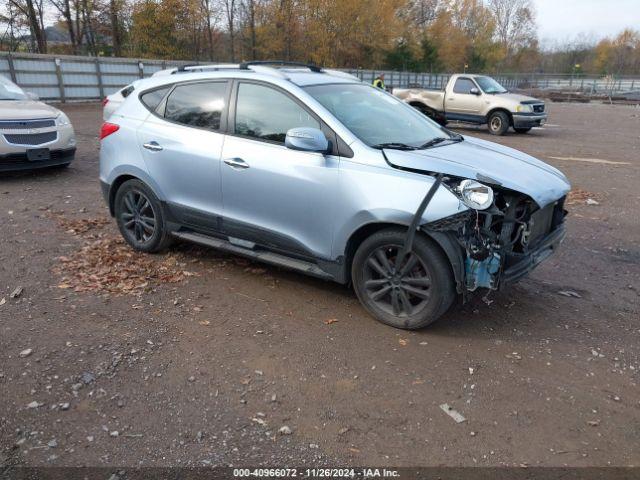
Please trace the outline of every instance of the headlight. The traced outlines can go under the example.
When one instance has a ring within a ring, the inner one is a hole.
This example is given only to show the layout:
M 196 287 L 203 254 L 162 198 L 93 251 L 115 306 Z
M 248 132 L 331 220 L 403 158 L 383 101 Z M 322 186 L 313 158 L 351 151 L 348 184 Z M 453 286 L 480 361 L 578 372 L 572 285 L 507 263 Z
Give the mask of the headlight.
M 519 112 L 533 112 L 533 106 L 531 105 L 525 105 L 521 104 L 516 107 L 516 111 Z
M 467 179 L 462 181 L 456 189 L 462 200 L 465 205 L 473 209 L 479 210 L 483 210 L 488 208 L 492 205 L 494 196 L 492 188 L 473 180 Z
M 63 112 L 59 112 L 61 113 L 56 117 L 56 121 L 55 122 L 57 126 L 62 126 L 69 125 L 70 121 L 68 117 Z

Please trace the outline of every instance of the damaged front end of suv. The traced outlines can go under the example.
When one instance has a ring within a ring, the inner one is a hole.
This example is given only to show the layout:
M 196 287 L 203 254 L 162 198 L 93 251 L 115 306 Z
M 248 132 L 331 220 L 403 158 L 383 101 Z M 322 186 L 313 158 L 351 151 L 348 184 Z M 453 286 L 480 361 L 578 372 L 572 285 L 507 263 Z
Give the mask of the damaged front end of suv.
M 566 231 L 564 221 L 567 212 L 564 208 L 565 195 L 541 207 L 527 195 L 504 188 L 492 187 L 473 180 L 445 177 L 442 184 L 454 192 L 469 209 L 421 226 L 423 231 L 433 237 L 445 236 L 460 246 L 460 250 L 449 254 L 458 254 L 459 258 L 451 264 L 458 267 L 456 274 L 457 291 L 465 296 L 480 288 L 497 290 L 522 278 L 553 253 L 564 239 Z
M 556 251 L 566 234 L 564 221 L 567 213 L 563 206 L 570 187 L 568 180 L 560 171 L 533 157 L 509 148 L 467 137 L 465 142 L 449 146 L 446 156 L 439 152 L 385 152 L 389 163 L 397 168 L 435 177 L 439 188 L 446 188 L 460 200 L 460 208 L 450 215 L 420 225 L 420 229 L 434 239 L 445 251 L 453 268 L 457 291 L 465 298 L 476 289 L 497 290 L 520 279 Z M 422 212 L 417 212 L 415 217 L 422 217 Z

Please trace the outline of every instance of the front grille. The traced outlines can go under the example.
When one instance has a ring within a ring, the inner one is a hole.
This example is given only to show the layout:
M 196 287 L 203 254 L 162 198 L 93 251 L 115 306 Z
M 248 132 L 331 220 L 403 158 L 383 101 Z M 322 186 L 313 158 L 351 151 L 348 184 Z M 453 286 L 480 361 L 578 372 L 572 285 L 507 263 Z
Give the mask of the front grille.
M 12 144 L 23 145 L 39 145 L 57 140 L 57 134 L 56 130 L 51 132 L 47 132 L 34 134 L 5 134 L 4 136 L 7 142 Z
M 42 128 L 51 127 L 55 126 L 55 119 L 39 119 L 37 120 L 18 120 L 0 121 L 0 129 L 9 129 L 16 130 L 27 129 Z
M 543 113 L 545 108 L 544 104 L 538 104 L 533 106 L 533 111 L 536 113 Z

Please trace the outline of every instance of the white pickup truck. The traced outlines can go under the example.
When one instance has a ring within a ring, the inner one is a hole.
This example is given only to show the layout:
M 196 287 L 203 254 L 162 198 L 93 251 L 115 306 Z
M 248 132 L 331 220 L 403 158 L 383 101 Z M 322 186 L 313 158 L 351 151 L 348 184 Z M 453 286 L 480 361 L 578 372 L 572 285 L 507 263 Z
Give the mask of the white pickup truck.
M 544 125 L 547 119 L 544 102 L 530 97 L 510 92 L 492 78 L 484 75 L 458 74 L 451 76 L 444 90 L 413 88 L 404 89 L 394 88 L 392 94 L 413 106 L 434 120 L 444 125 L 449 121 L 456 121 L 475 124 L 487 124 L 490 132 L 495 135 L 504 135 L 511 126 L 518 133 L 525 133 L 534 127 Z

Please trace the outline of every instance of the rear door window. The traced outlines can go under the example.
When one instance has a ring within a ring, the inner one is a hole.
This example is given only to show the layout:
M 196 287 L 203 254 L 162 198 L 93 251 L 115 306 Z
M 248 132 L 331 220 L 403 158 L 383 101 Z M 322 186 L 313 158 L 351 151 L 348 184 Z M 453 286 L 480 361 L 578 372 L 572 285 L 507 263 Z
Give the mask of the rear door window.
M 454 93 L 466 94 L 470 94 L 471 89 L 476 87 L 475 83 L 471 80 L 467 78 L 458 78 L 455 83 L 453 89 Z
M 177 85 L 167 98 L 164 115 L 166 119 L 184 125 L 208 129 L 216 131 L 220 130 L 222 115 L 226 107 L 227 97 L 227 82 L 204 82 Z
M 320 123 L 305 109 L 290 97 L 275 89 L 262 85 L 247 83 L 240 83 L 238 91 L 235 119 L 235 134 L 273 142 L 284 143 L 287 131 L 292 128 L 301 127 L 309 127 L 320 128 Z

